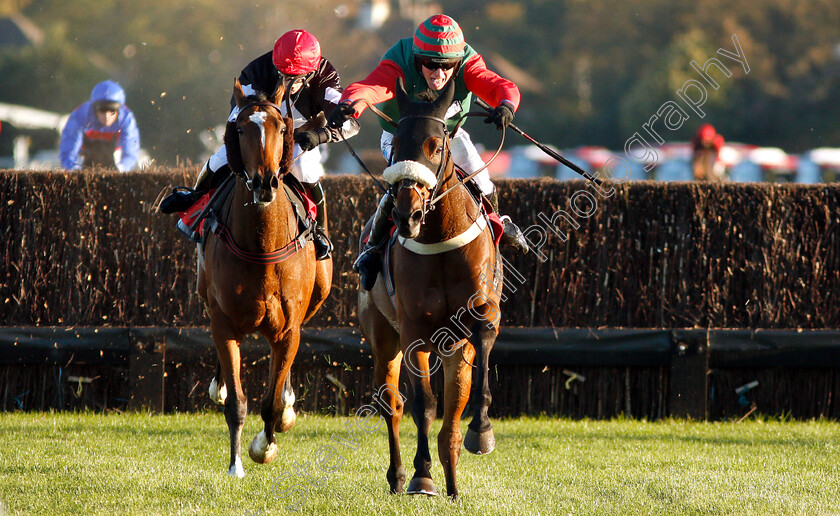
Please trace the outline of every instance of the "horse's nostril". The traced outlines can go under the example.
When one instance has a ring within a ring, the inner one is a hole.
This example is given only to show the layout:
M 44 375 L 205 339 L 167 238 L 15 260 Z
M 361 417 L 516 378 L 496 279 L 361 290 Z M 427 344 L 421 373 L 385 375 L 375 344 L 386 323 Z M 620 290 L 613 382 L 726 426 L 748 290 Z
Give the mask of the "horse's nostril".
M 412 213 L 411 218 L 413 222 L 419 222 L 422 218 L 422 212 L 421 210 L 417 210 Z
M 270 183 L 272 189 L 276 189 L 279 188 L 279 180 L 277 176 L 272 176 Z

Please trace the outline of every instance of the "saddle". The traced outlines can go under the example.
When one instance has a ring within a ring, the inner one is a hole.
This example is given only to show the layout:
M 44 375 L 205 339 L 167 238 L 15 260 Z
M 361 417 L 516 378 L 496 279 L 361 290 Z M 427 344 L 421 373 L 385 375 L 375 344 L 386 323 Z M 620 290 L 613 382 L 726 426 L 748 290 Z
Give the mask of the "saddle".
M 178 230 L 184 233 L 187 237 L 196 242 L 202 242 L 207 238 L 205 228 L 210 228 L 214 230 L 219 226 L 218 217 L 230 197 L 235 180 L 231 174 L 218 187 L 207 192 L 187 211 L 179 213 Z M 292 204 L 298 224 L 298 228 L 301 235 L 306 235 L 307 239 L 312 239 L 311 234 L 314 229 L 314 223 L 317 213 L 317 206 L 311 198 L 309 193 L 296 177 L 291 174 L 286 174 L 283 179 L 284 193 Z

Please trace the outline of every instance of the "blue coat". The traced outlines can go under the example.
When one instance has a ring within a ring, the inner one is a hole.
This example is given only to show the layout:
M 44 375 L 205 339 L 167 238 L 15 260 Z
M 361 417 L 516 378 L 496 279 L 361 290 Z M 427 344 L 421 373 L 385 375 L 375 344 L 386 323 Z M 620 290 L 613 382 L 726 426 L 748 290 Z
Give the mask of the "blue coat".
M 112 151 L 117 149 L 121 150 L 120 162 L 113 165 L 123 172 L 129 171 L 136 166 L 140 147 L 139 131 L 132 111 L 125 106 L 125 94 L 121 87 L 113 81 L 105 81 L 94 87 L 90 100 L 82 104 L 72 112 L 62 132 L 60 144 L 60 156 L 62 167 L 69 170 L 80 170 L 84 164 L 84 150 L 99 146 L 103 146 Z M 94 103 L 100 101 L 120 103 L 117 120 L 110 126 L 105 126 L 100 123 L 94 110 Z

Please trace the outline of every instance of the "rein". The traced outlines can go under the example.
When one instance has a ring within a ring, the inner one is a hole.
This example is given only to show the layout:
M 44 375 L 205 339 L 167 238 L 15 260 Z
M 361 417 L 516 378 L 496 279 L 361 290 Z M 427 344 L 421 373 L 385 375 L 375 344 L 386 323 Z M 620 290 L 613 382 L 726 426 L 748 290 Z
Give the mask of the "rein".
M 489 167 L 492 162 L 494 161 L 501 151 L 504 143 L 505 135 L 505 128 L 503 127 L 499 145 L 496 151 L 490 159 L 485 164 L 485 165 L 463 179 L 459 178 L 459 181 L 462 185 Z M 459 185 L 455 184 L 436 197 L 432 198 L 429 202 L 431 206 L 432 206 L 448 194 Z M 486 116 L 485 114 L 478 112 L 470 112 L 463 115 L 457 125 L 456 130 L 463 124 L 467 116 Z
M 505 128 L 503 127 L 499 145 L 491 158 L 486 162 L 484 166 L 463 178 L 458 178 L 458 184 L 452 186 L 439 195 L 437 195 L 443 171 L 444 160 L 442 160 L 436 175 L 437 179 L 437 183 L 430 199 L 424 200 L 424 207 L 428 207 L 429 210 L 434 210 L 435 204 L 457 187 L 464 184 L 484 170 L 487 169 L 500 153 L 503 147 L 505 138 Z M 446 128 L 446 122 L 444 119 L 427 115 L 410 115 L 405 117 L 400 118 L 399 122 L 412 118 L 425 118 L 440 122 L 444 127 L 445 139 L 445 149 L 449 150 L 449 134 Z M 469 116 L 476 116 L 487 117 L 486 113 L 471 111 L 461 116 L 452 134 L 455 134 Z M 381 118 L 392 125 L 397 126 L 392 119 L 368 103 L 369 108 Z M 357 160 L 362 161 L 353 153 Z M 363 168 L 367 169 L 362 162 Z M 380 188 L 384 190 L 380 183 Z
M 253 252 L 241 249 L 235 242 L 229 229 L 216 218 L 216 214 L 212 210 L 207 214 L 208 229 L 219 237 L 231 254 L 246 262 L 259 265 L 271 265 L 279 263 L 291 257 L 304 248 L 314 232 L 314 225 L 310 225 L 291 241 L 281 248 L 270 252 Z M 282 109 L 278 104 L 267 101 L 253 101 L 241 108 L 234 122 L 238 123 L 244 112 L 250 108 L 267 106 L 275 108 L 282 119 Z M 248 191 L 253 191 L 253 179 L 248 177 L 247 172 L 243 169 L 241 174 L 245 179 L 245 184 Z M 287 112 L 291 113 L 291 106 L 287 96 Z M 284 183 L 284 194 L 292 201 Z M 250 205 L 246 202 L 245 206 Z

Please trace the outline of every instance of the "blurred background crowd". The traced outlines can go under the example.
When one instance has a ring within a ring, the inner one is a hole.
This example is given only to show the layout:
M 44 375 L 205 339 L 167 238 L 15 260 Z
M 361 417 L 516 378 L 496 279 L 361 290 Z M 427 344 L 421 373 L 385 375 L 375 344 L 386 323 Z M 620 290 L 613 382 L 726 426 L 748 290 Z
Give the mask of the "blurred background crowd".
M 840 3 L 832 0 L 760 0 L 755 2 L 644 0 L 518 0 L 438 2 L 415 0 L 324 0 L 317 2 L 230 2 L 207 0 L 117 2 L 112 0 L 0 0 L 0 168 L 58 168 L 58 138 L 70 112 L 89 98 L 92 86 L 107 79 L 120 83 L 139 126 L 142 144 L 139 166 L 201 163 L 218 147 L 234 78 L 250 59 L 270 49 L 277 37 L 292 28 L 306 28 L 318 37 L 324 54 L 338 69 L 344 85 L 363 78 L 394 40 L 411 33 L 420 21 L 439 11 L 457 18 L 469 42 L 481 51 L 490 68 L 515 81 L 524 95 L 514 123 L 535 138 L 559 150 L 587 171 L 596 171 L 612 157 L 625 155 L 624 143 L 696 73 L 690 62 L 703 64 L 721 48 L 732 50 L 732 34 L 736 34 L 749 65 L 749 74 L 731 61 L 733 74 L 707 93 L 703 119 L 693 113 L 679 129 L 662 134 L 667 141 L 655 145 L 656 162 L 633 163 L 628 176 L 634 179 L 685 180 L 695 179 L 693 139 L 708 122 L 722 138 L 714 159 L 720 178 L 741 181 L 823 182 L 837 180 L 840 160 Z M 510 131 L 502 151 L 490 167 L 494 177 L 577 177 Z M 379 131 L 372 115 L 366 113 L 354 145 L 366 159 L 377 160 Z M 326 168 L 333 173 L 358 173 L 360 168 L 340 144 L 331 146 Z M 474 121 L 468 127 L 474 138 L 491 156 L 500 143 L 499 132 Z

